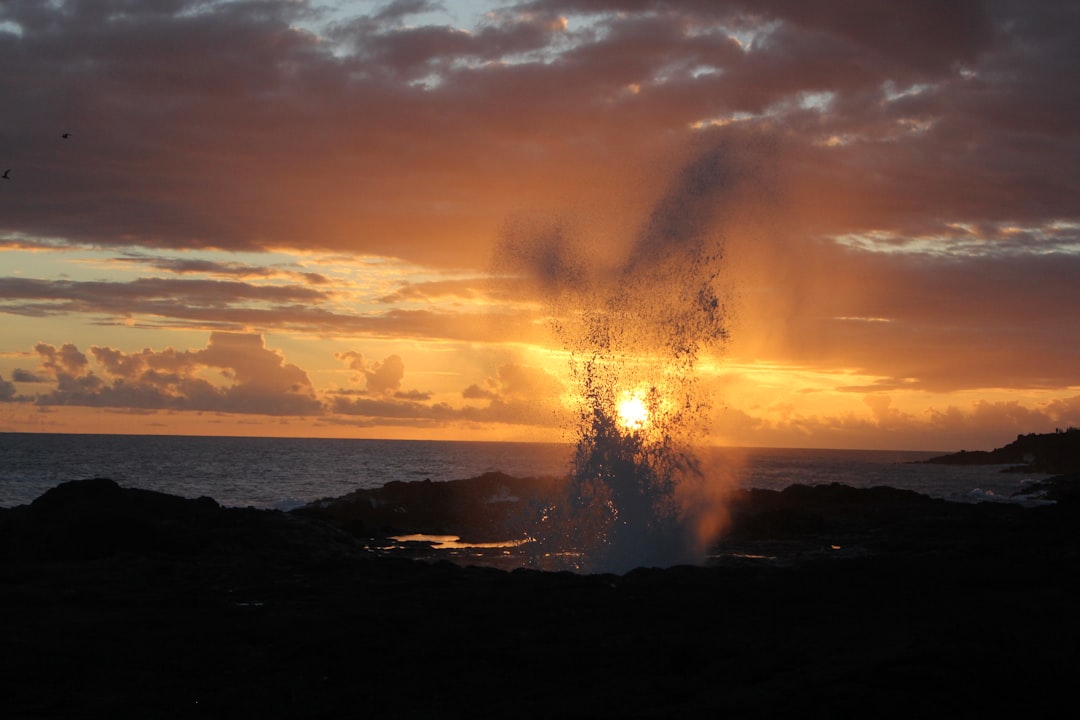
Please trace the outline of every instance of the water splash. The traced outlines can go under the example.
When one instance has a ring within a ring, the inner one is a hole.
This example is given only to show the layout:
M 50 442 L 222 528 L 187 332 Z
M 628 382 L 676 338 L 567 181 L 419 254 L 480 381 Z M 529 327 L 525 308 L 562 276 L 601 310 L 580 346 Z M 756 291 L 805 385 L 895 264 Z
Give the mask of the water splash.
M 698 365 L 703 353 L 720 351 L 727 339 L 727 306 L 720 282 L 725 243 L 719 216 L 743 176 L 738 156 L 730 146 L 718 146 L 687 165 L 650 214 L 624 263 L 605 273 L 589 263 L 581 243 L 566 226 L 557 224 L 525 238 L 513 238 L 506 248 L 518 264 L 527 268 L 549 303 L 552 330 L 569 357 L 571 378 L 578 391 L 576 447 L 564 495 L 545 507 L 534 533 L 535 564 L 587 572 L 623 572 L 638 566 L 666 566 L 703 561 L 707 544 L 723 524 L 722 492 L 715 491 L 695 449 L 704 432 L 710 401 L 700 389 Z

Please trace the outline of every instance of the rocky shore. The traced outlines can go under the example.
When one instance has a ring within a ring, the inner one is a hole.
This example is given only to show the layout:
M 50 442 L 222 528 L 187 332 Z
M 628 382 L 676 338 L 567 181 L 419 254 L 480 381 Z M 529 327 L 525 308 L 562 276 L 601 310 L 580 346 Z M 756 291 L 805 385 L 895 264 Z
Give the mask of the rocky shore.
M 1068 491 L 1044 506 L 951 503 L 889 488 L 793 487 L 782 492 L 750 491 L 732 496 L 730 526 L 705 565 L 636 570 L 620 576 L 514 570 L 411 560 L 377 548 L 387 530 L 490 532 L 491 515 L 450 528 L 469 498 L 506 511 L 541 482 L 500 477 L 392 488 L 404 504 L 393 529 L 329 503 L 293 513 L 219 507 L 212 499 L 189 500 L 124 487 L 103 478 L 60 485 L 30 505 L 0 510 L 1 711 L 5 717 L 610 717 L 901 717 L 1021 712 L 1026 716 L 1055 716 L 1066 708 L 1080 649 L 1080 505 Z
M 1037 433 L 1021 434 L 1012 442 L 990 451 L 961 451 L 929 459 L 927 463 L 957 465 L 1006 465 L 1015 470 L 1057 474 L 1080 473 L 1080 428 L 1071 427 L 1054 433 Z

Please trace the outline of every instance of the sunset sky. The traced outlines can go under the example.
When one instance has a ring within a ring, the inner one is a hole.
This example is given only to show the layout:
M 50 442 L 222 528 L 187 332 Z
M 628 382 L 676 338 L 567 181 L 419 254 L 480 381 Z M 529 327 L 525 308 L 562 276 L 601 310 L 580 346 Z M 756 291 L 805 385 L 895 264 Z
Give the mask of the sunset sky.
M 565 344 L 551 331 L 560 303 L 548 280 L 553 246 L 586 262 L 589 278 L 610 277 L 655 230 L 657 217 L 678 218 L 717 251 L 716 289 L 724 301 L 726 339 L 709 347 L 695 366 L 710 403 L 709 440 L 729 446 L 989 450 L 1024 434 L 1080 424 L 1080 5 L 1067 1 L 537 0 L 533 2 L 302 0 L 0 0 L 0 202 L 0 431 L 200 434 L 489 440 L 565 440 L 575 392 Z

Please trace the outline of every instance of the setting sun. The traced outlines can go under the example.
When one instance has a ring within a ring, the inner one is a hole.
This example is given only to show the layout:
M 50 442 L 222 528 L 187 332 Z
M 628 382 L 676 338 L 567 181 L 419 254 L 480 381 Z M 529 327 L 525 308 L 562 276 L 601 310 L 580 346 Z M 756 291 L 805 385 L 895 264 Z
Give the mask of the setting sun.
M 620 425 L 629 430 L 634 431 L 642 429 L 647 425 L 649 412 L 643 398 L 637 393 L 625 393 L 617 406 L 617 417 Z

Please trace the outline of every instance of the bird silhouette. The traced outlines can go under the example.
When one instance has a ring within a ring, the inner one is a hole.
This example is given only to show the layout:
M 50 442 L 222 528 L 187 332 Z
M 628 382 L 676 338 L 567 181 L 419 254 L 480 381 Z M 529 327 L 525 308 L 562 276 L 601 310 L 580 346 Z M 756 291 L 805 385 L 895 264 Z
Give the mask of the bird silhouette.
M 68 139 L 69 138 L 71 134 L 69 132 L 65 132 L 60 136 L 64 139 Z
M 10 169 L 6 169 L 2 176 L 3 179 L 10 179 L 9 174 L 11 171 Z

